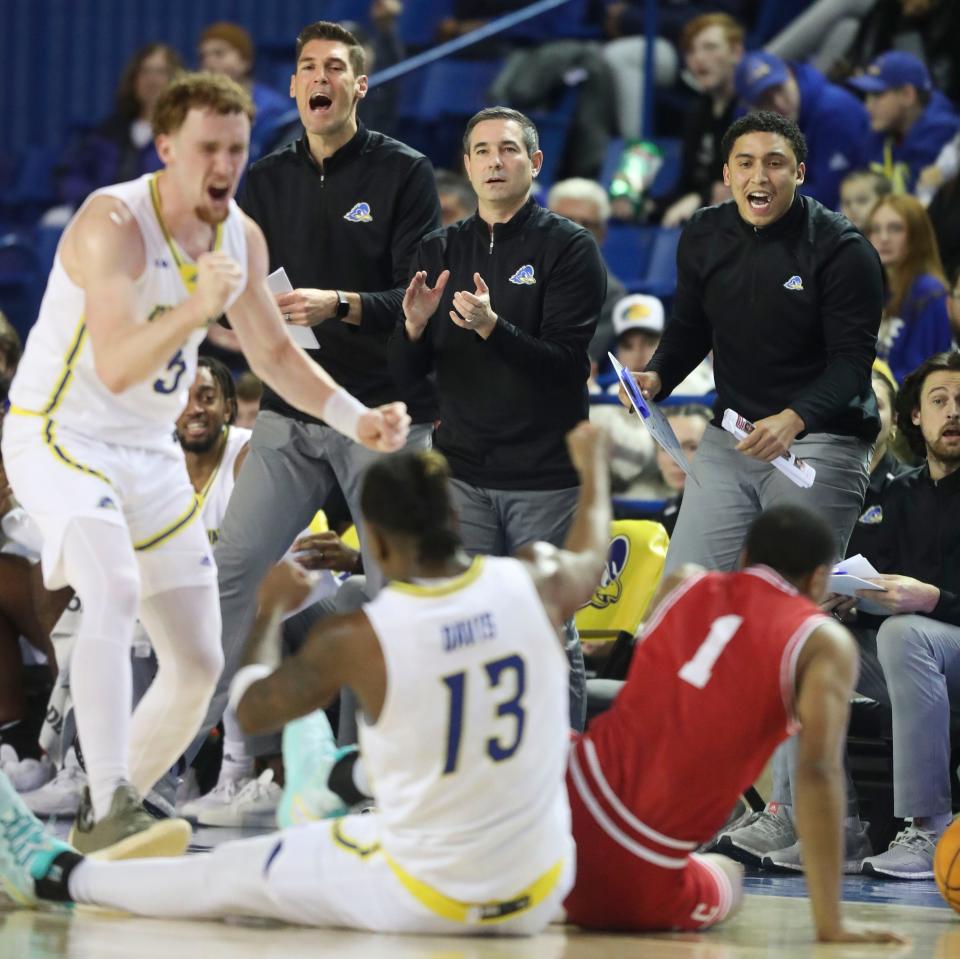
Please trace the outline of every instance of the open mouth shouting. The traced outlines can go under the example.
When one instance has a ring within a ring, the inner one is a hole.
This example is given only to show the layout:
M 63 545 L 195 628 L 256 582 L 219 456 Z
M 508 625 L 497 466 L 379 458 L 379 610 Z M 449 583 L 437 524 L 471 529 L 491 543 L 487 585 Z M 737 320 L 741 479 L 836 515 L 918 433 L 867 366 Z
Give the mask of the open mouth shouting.
M 308 104 L 311 114 L 318 116 L 326 115 L 332 107 L 333 103 L 332 98 L 327 94 L 319 91 L 312 94 L 309 99 Z
M 229 192 L 229 186 L 220 186 L 211 184 L 207 188 L 208 197 L 216 202 L 223 202 L 228 198 Z
M 942 429 L 941 436 L 942 439 L 955 442 L 960 440 L 960 424 L 951 424 Z
M 750 208 L 757 213 L 764 213 L 769 211 L 772 203 L 772 195 L 766 191 L 756 190 L 747 193 L 747 198 Z

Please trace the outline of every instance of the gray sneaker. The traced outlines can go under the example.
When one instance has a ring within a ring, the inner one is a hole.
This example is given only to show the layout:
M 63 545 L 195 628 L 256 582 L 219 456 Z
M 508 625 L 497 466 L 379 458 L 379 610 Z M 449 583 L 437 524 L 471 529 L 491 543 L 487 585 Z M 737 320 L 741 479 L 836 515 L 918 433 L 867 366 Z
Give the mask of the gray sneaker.
M 84 789 L 76 819 L 69 836 L 69 843 L 84 855 L 93 855 L 99 859 L 110 860 L 159 856 L 178 856 L 185 852 L 191 836 L 191 826 L 183 819 L 157 820 L 146 811 L 137 792 L 130 783 L 121 783 L 115 790 L 108 815 L 95 822 L 89 790 Z
M 789 807 L 779 803 L 771 802 L 751 822 L 738 828 L 722 834 L 717 841 L 716 848 L 717 852 L 744 863 L 758 865 L 765 854 L 788 847 L 796 842 L 797 838 Z
M 868 833 L 869 823 L 863 823 L 857 818 L 848 818 L 844 825 L 844 835 L 845 847 L 843 869 L 844 874 L 853 875 L 860 874 L 863 860 L 873 853 Z M 763 869 L 796 872 L 803 872 L 801 841 L 799 840 L 790 846 L 764 855 L 761 859 Z
M 937 841 L 939 837 L 936 833 L 910 825 L 898 834 L 884 853 L 864 859 L 862 873 L 883 878 L 890 878 L 908 880 L 934 879 L 933 860 Z

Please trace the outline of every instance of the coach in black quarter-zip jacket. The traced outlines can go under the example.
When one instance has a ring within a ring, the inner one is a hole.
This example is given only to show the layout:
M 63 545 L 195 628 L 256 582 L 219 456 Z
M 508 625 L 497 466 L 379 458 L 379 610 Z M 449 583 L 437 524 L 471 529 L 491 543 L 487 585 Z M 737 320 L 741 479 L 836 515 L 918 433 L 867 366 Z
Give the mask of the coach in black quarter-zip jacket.
M 588 415 L 588 348 L 604 298 L 606 275 L 595 240 L 587 230 L 539 206 L 529 195 L 542 160 L 534 124 L 518 112 L 497 106 L 476 114 L 469 122 L 464 139 L 465 167 L 478 197 L 478 214 L 425 236 L 415 257 L 415 272 L 403 302 L 404 323 L 397 328 L 389 344 L 390 366 L 400 384 L 413 385 L 435 371 L 441 418 L 433 443 L 449 460 L 453 479 L 451 487 L 465 547 L 471 552 L 504 556 L 537 539 L 560 545 L 564 541 L 578 496 L 578 479 L 565 446 L 565 434 Z M 582 690 L 575 682 L 571 692 L 571 718 L 575 729 L 584 724 Z M 571 651 L 577 678 L 582 680 L 582 658 L 576 643 Z
M 290 88 L 306 132 L 300 141 L 260 160 L 248 171 L 240 205 L 264 231 L 272 270 L 283 266 L 295 290 L 277 298 L 287 321 L 312 328 L 321 348 L 310 353 L 351 395 L 368 404 L 405 399 L 413 420 L 407 448 L 429 448 L 436 404 L 426 383 L 403 393 L 389 377 L 385 345 L 399 316 L 413 252 L 421 238 L 440 224 L 439 208 L 430 161 L 404 144 L 359 126 L 356 110 L 367 89 L 363 49 L 352 35 L 337 24 L 320 21 L 304 28 L 297 39 L 295 69 Z M 226 703 L 226 692 L 254 617 L 257 586 L 270 566 L 286 552 L 338 483 L 357 522 L 363 472 L 377 457 L 324 424 L 308 419 L 267 390 L 227 512 L 216 549 L 226 665 L 202 729 L 217 723 Z M 375 594 L 383 578 L 364 548 L 368 591 Z M 361 547 L 367 544 L 360 524 Z
M 667 559 L 668 570 L 684 562 L 698 562 L 710 568 L 733 569 L 752 518 L 772 503 L 793 500 L 818 510 L 832 525 L 841 557 L 867 488 L 870 453 L 881 424 L 870 380 L 883 299 L 881 267 L 873 248 L 848 220 L 795 191 L 803 181 L 806 145 L 796 124 L 776 114 L 759 111 L 734 122 L 723 139 L 724 177 L 734 201 L 698 211 L 684 229 L 678 251 L 678 286 L 673 316 L 646 371 L 635 376 L 643 391 L 662 400 L 713 348 L 717 399 L 714 422 L 705 435 L 694 466 L 700 483 L 688 483 Z M 816 480 L 810 489 L 798 487 L 769 464 L 789 447 L 816 469 Z M 719 427 L 727 407 L 756 423 L 756 431 L 740 443 Z

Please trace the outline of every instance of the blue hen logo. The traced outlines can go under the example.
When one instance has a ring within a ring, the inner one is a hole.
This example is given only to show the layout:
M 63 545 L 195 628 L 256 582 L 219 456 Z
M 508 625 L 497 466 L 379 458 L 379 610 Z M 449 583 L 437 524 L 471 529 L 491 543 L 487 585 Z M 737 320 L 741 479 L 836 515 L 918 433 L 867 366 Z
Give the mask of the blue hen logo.
M 520 267 L 513 276 L 509 277 L 509 282 L 518 285 L 534 285 L 536 282 L 533 265 L 526 264 Z
M 361 202 L 354 205 L 352 209 L 344 215 L 344 219 L 353 222 L 372 222 L 372 217 L 369 204 L 366 202 Z
M 783 284 L 784 288 L 794 291 L 803 291 L 803 283 L 801 277 L 798 275 L 793 275 Z

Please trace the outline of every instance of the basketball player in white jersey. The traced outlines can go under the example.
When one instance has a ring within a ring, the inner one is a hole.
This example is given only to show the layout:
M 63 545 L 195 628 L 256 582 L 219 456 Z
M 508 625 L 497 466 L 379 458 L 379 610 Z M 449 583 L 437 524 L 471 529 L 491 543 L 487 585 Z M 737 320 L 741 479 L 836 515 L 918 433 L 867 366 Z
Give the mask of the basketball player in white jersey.
M 0 880 L 11 897 L 28 906 L 40 899 L 95 904 L 155 917 L 214 918 L 237 914 L 272 917 L 298 923 L 395 932 L 454 934 L 533 934 L 552 919 L 572 881 L 574 862 L 564 776 L 568 742 L 567 664 L 558 630 L 600 581 L 609 537 L 608 437 L 582 422 L 567 439 L 581 482 L 578 508 L 563 549 L 535 543 L 516 558 L 469 557 L 460 546 L 443 459 L 436 453 L 400 454 L 374 463 L 365 478 L 361 505 L 377 561 L 391 582 L 364 610 L 319 623 L 300 652 L 275 669 L 280 619 L 309 589 L 307 574 L 283 563 L 272 569 L 261 588 L 260 609 L 245 659 L 230 692 L 246 731 L 264 731 L 329 704 L 341 684 L 353 688 L 362 708 L 361 741 L 377 800 L 377 812 L 298 826 L 275 834 L 220 845 L 211 855 L 137 862 L 93 862 L 46 834 L 0 775 Z
M 95 192 L 65 229 L 41 307 L 10 391 L 11 409 L 3 430 L 3 457 L 15 495 L 43 532 L 42 570 L 48 588 L 72 585 L 85 608 L 73 665 L 73 695 L 91 789 L 71 834 L 77 848 L 120 856 L 176 853 L 185 849 L 190 827 L 182 820 L 155 821 L 145 813 L 139 798 L 185 749 L 200 723 L 222 665 L 215 566 L 173 429 L 196 370 L 197 348 L 207 326 L 225 311 L 255 372 L 294 405 L 374 449 L 393 450 L 402 446 L 409 421 L 401 406 L 369 411 L 339 387 L 293 343 L 265 283 L 267 252 L 260 229 L 236 207 L 233 196 L 246 161 L 252 106 L 246 93 L 226 78 L 194 73 L 175 80 L 159 98 L 154 117 L 157 150 L 165 165 L 162 172 Z M 130 720 L 129 645 L 138 611 L 160 661 L 158 676 Z

